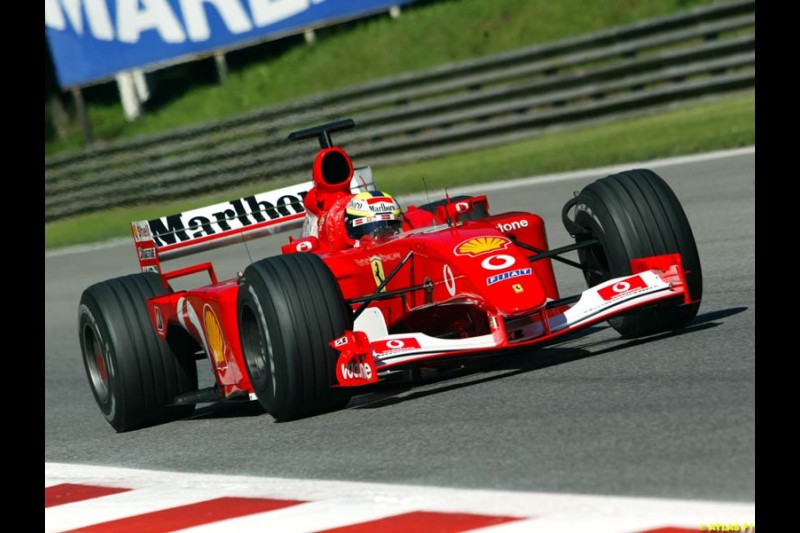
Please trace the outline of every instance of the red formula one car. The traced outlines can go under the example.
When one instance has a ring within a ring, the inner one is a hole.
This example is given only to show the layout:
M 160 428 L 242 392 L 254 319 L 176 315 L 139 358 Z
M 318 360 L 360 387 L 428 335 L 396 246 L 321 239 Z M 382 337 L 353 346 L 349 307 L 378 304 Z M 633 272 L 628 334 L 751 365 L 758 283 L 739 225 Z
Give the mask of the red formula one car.
M 350 119 L 291 133 L 290 140 L 318 139 L 321 147 L 313 163 L 312 181 L 175 215 L 131 223 L 142 272 L 97 283 L 84 291 L 79 308 L 80 340 L 85 368 L 96 401 L 108 422 L 119 432 L 188 416 L 196 403 L 241 399 L 257 400 L 276 420 L 285 421 L 343 408 L 359 387 L 422 368 L 434 368 L 514 348 L 539 346 L 606 319 L 622 336 L 637 337 L 682 327 L 697 314 L 702 292 L 701 267 L 693 235 L 681 205 L 669 186 L 651 170 L 631 170 L 599 179 L 566 202 L 561 217 L 575 244 L 549 250 L 541 217 L 522 211 L 490 214 L 486 196 L 447 198 L 401 211 L 390 195 L 374 191 L 370 167 L 353 168 L 349 155 L 331 142 L 331 133 L 354 127 Z M 210 262 L 166 272 L 162 266 L 166 260 L 266 234 L 302 227 L 302 236 L 285 244 L 280 255 L 255 261 L 234 279 L 219 280 Z M 577 295 L 562 297 L 554 278 L 553 259 L 574 266 L 583 273 L 589 289 Z M 172 290 L 171 280 L 203 272 L 209 283 L 190 290 Z M 197 359 L 210 362 L 216 381 L 214 387 L 198 390 Z M 577 262 L 560 256 L 577 250 Z

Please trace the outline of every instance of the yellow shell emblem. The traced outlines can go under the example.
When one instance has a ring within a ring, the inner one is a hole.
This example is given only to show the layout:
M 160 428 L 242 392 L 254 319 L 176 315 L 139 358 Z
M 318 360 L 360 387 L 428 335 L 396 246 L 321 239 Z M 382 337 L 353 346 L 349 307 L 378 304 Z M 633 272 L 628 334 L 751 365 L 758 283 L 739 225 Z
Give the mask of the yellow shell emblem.
M 204 318 L 208 347 L 212 357 L 219 367 L 225 365 L 225 340 L 223 335 L 221 326 L 213 310 L 206 304 L 204 311 Z
M 463 255 L 476 256 L 485 253 L 506 248 L 510 243 L 509 239 L 502 237 L 477 237 L 463 242 L 456 247 L 455 252 L 458 255 Z

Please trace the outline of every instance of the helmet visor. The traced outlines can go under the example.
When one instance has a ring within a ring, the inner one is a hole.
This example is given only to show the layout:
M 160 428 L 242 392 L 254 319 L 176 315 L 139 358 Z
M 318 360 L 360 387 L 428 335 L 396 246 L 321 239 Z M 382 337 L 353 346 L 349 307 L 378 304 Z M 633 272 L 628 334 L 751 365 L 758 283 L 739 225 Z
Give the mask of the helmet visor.
M 402 220 L 398 217 L 390 213 L 386 213 L 368 217 L 360 217 L 351 219 L 346 225 L 348 235 L 354 240 L 358 240 L 367 235 L 375 236 L 386 232 L 391 233 L 399 231 L 402 227 Z

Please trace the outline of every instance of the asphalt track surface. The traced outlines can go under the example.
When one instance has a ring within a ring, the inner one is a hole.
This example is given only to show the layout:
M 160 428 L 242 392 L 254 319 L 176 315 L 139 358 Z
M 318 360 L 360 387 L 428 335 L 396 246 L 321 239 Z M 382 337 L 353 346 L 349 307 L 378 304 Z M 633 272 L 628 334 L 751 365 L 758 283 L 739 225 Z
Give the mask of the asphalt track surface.
M 606 323 L 592 328 L 587 334 L 543 350 L 528 350 L 473 368 L 433 377 L 417 387 L 385 386 L 354 398 L 346 410 L 289 423 L 275 423 L 271 417 L 247 406 L 226 404 L 202 405 L 190 419 L 117 435 L 97 409 L 83 370 L 77 336 L 77 308 L 81 291 L 91 283 L 137 271 L 132 243 L 45 255 L 45 461 L 309 479 L 351 480 L 453 487 L 700 499 L 755 502 L 755 152 L 696 162 L 658 165 L 656 171 L 669 182 L 682 202 L 695 232 L 704 272 L 704 300 L 697 319 L 684 331 L 631 341 L 622 340 Z M 551 247 L 570 243 L 560 221 L 560 206 L 579 188 L 605 173 L 577 179 L 546 179 L 488 191 L 492 212 L 528 210 L 542 214 L 548 226 Z M 242 245 L 208 253 L 221 276 L 231 276 L 250 262 Z M 555 267 L 563 296 L 585 288 L 577 270 Z M 249 244 L 252 258 L 276 254 L 285 235 Z M 212 384 L 207 363 L 200 361 L 201 386 Z M 173 262 L 187 265 L 193 258 Z

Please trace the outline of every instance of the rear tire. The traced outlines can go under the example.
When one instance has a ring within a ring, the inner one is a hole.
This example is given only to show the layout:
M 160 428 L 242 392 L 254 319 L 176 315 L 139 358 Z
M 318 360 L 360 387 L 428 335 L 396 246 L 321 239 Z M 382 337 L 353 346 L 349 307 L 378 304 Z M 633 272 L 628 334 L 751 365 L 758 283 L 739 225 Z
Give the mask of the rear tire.
M 278 421 L 286 421 L 340 409 L 348 403 L 351 393 L 346 389 L 330 388 L 336 383 L 335 366 L 339 354 L 328 344 L 353 326 L 352 311 L 343 298 L 337 281 L 325 263 L 315 254 L 300 253 L 266 258 L 247 266 L 238 295 L 238 315 L 242 349 L 250 381 L 261 405 Z
M 145 299 L 169 293 L 156 273 L 139 273 L 101 282 L 91 286 L 83 292 L 79 307 L 79 336 L 85 370 L 97 404 L 107 421 L 119 432 L 162 423 L 185 417 L 192 413 L 195 405 L 170 406 L 176 395 L 197 390 L 197 371 L 194 355 L 197 345 L 185 331 L 175 328 L 170 332 L 168 341 L 162 340 L 155 331 L 147 311 Z
M 677 305 L 670 302 L 638 310 L 608 320 L 612 327 L 625 337 L 638 337 L 682 327 L 696 316 L 702 294 L 702 271 L 694 237 L 685 213 L 677 197 L 667 183 L 652 170 L 639 169 L 618 173 L 596 181 L 584 188 L 572 203 L 575 208 L 575 223 L 584 231 L 574 234 L 577 242 L 596 237 L 601 243 L 578 251 L 587 283 L 590 287 L 612 278 L 631 274 L 630 259 L 662 254 L 681 253 L 689 292 L 694 303 Z

